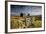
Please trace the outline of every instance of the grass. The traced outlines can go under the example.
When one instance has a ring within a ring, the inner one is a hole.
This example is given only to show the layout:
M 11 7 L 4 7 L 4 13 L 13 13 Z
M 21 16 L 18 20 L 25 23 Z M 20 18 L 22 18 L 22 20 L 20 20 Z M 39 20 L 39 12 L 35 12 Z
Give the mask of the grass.
M 11 17 L 11 29 L 19 29 L 20 28 L 20 29 L 23 29 L 23 28 L 39 28 L 39 27 L 42 27 L 42 20 L 40 20 L 40 19 L 36 17 L 36 18 L 32 18 L 36 16 L 33 16 L 33 17 L 20 17 L 19 15 L 18 17 L 14 16 Z M 27 18 L 30 18 L 30 19 L 27 19 Z M 36 18 L 37 18 L 37 19 Z M 26 20 L 27 19 L 27 20 Z M 26 22 L 27 21 L 27 22 Z

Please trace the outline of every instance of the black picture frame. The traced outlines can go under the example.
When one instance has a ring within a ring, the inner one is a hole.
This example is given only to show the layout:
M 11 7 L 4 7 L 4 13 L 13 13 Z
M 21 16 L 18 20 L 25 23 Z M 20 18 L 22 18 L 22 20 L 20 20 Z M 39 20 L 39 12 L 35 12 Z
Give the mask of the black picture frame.
M 33 2 L 21 1 L 5 1 L 5 33 L 19 33 L 30 32 L 40 32 L 45 31 L 45 3 L 39 2 Z M 7 4 L 8 6 L 8 2 L 16 2 L 25 3 L 29 3 L 40 4 L 44 4 L 44 10 L 43 8 L 44 12 L 44 30 L 40 30 L 34 31 L 27 31 L 15 32 L 8 32 L 8 12 L 7 8 L 8 10 Z

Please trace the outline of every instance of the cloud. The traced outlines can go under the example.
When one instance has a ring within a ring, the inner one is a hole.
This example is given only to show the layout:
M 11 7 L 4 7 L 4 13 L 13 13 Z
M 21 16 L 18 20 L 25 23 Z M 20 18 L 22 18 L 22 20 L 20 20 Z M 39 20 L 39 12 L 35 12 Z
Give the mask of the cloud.
M 42 7 L 40 6 L 28 6 L 16 5 L 11 5 L 11 15 L 20 15 L 20 13 L 25 13 L 27 15 L 29 12 L 30 16 L 33 15 L 42 15 Z
M 30 14 L 35 15 L 42 15 L 42 7 L 32 7 L 32 13 Z

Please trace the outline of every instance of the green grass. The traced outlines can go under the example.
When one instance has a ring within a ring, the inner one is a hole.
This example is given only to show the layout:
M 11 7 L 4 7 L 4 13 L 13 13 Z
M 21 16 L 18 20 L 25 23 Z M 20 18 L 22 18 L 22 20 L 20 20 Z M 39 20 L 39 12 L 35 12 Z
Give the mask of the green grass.
M 37 19 L 37 20 L 34 20 L 34 23 L 32 18 L 32 23 L 29 24 L 27 22 L 26 24 L 28 24 L 29 26 L 27 26 L 25 24 L 26 21 L 25 21 L 25 19 L 24 20 L 20 20 L 21 18 L 19 19 L 19 18 L 16 19 L 16 18 L 14 19 L 12 18 L 12 20 L 11 20 L 11 29 L 18 29 L 18 28 L 38 28 L 42 26 L 42 21 Z M 23 19 L 23 18 L 22 18 Z

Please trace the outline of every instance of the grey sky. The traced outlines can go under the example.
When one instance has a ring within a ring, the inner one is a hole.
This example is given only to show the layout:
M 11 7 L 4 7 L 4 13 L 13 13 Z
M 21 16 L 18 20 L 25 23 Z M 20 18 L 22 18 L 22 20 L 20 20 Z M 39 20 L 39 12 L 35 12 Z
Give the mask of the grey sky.
M 16 15 L 14 16 L 19 15 L 21 14 L 19 13 L 23 13 L 27 15 L 29 12 L 30 16 L 33 15 L 42 15 L 42 7 L 40 6 L 30 6 L 18 5 L 11 5 L 11 15 Z

